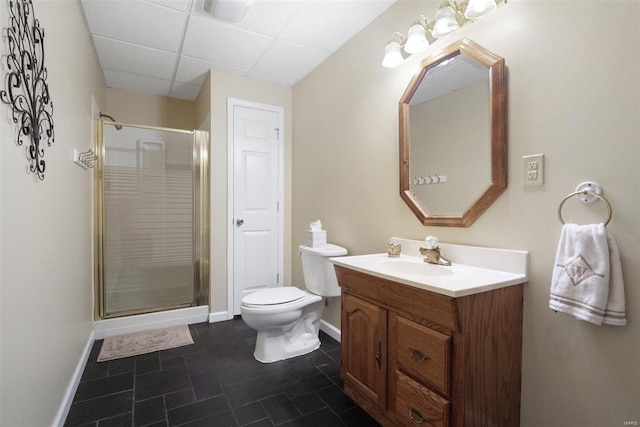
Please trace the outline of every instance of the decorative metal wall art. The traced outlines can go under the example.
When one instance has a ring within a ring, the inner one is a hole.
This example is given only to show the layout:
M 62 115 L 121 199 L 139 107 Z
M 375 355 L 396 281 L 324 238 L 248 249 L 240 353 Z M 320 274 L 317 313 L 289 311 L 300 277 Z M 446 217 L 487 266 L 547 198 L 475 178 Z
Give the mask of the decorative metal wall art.
M 33 13 L 33 5 L 31 0 L 8 0 L 9 26 L 3 30 L 3 37 L 7 46 L 7 52 L 3 59 L 3 67 L 6 68 L 5 89 L 0 90 L 0 100 L 11 107 L 13 121 L 18 127 L 16 142 L 21 147 L 25 141 L 29 141 L 26 158 L 30 161 L 29 169 L 38 179 L 43 180 L 45 169 L 44 152 L 45 144 L 50 147 L 54 140 L 53 106 L 46 81 L 48 71 L 44 65 L 44 32 Z

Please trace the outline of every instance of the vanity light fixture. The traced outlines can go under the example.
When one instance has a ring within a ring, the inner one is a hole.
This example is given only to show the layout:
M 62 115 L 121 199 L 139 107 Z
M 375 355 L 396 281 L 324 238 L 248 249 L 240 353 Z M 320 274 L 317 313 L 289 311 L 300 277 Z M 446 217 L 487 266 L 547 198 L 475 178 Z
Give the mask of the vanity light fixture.
M 400 32 L 394 33 L 386 46 L 382 64 L 386 68 L 395 68 L 402 64 L 406 56 L 422 52 L 432 43 L 454 32 L 464 26 L 493 12 L 496 8 L 505 4 L 507 0 L 465 0 L 459 3 L 454 0 L 443 0 L 438 9 L 433 22 L 428 22 L 424 15 L 419 15 L 409 28 L 406 41 Z
M 429 43 L 426 37 L 427 25 L 426 19 L 423 15 L 419 15 L 416 22 L 410 27 L 408 31 L 407 40 L 405 44 L 404 49 L 406 53 L 411 54 L 418 53 L 424 51 L 428 47 Z
M 464 15 L 467 19 L 478 19 L 492 12 L 497 8 L 497 4 L 495 0 L 469 0 L 467 6 L 465 10 Z
M 386 68 L 395 68 L 402 64 L 405 58 L 402 53 L 402 47 L 403 39 L 401 33 L 395 31 L 392 35 L 390 40 L 387 44 L 385 48 L 385 54 L 382 62 L 382 66 Z
M 441 4 L 436 14 L 433 28 L 431 32 L 433 37 L 438 38 L 444 37 L 459 29 L 460 26 L 456 18 L 456 11 L 449 0 L 444 0 Z

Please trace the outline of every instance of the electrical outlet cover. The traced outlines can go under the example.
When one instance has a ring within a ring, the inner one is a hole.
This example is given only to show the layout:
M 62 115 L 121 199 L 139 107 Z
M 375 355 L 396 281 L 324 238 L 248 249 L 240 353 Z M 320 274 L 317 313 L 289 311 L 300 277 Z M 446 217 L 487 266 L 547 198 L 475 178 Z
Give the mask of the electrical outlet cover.
M 538 154 L 532 155 L 523 156 L 522 160 L 523 182 L 523 187 L 527 187 L 542 186 L 544 183 L 544 154 Z

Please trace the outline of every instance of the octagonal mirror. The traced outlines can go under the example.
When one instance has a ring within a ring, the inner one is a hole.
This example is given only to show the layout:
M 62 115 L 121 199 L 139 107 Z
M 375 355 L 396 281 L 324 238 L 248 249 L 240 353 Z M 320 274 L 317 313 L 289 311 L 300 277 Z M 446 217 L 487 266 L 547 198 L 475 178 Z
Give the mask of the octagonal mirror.
M 506 89 L 504 59 L 468 39 L 463 39 L 424 59 L 420 68 L 407 87 L 399 103 L 400 139 L 400 195 L 419 220 L 425 225 L 452 226 L 466 227 L 470 225 L 491 205 L 507 186 L 507 154 Z

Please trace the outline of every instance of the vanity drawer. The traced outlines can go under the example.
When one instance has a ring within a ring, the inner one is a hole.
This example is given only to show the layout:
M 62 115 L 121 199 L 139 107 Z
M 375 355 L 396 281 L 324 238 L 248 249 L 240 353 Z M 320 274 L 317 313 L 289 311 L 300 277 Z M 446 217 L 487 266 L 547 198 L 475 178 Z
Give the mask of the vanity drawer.
M 394 315 L 396 328 L 395 335 L 397 337 L 396 358 L 399 367 L 420 381 L 430 385 L 445 395 L 449 395 L 450 349 L 450 337 L 426 327 L 399 316 Z
M 417 424 L 430 427 L 447 427 L 449 424 L 449 402 L 410 378 L 399 371 L 396 371 L 397 376 L 396 393 L 397 391 L 395 413 L 396 422 L 401 426 L 413 427 Z

